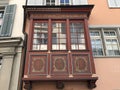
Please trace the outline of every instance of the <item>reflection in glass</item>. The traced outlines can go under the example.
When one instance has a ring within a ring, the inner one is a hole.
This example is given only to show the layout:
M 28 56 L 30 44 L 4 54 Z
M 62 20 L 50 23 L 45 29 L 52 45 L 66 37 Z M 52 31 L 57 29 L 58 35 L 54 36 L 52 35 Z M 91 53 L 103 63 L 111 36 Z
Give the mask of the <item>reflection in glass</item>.
M 52 50 L 66 50 L 66 24 L 63 22 L 53 22 L 52 25 Z
M 74 50 L 83 50 L 87 48 L 85 48 L 85 44 L 84 31 L 84 27 L 83 23 L 79 22 L 71 22 L 70 24 L 70 28 L 71 42 L 71 49 Z
M 34 23 L 34 28 L 33 41 L 33 50 L 47 50 L 48 34 L 48 23 L 44 22 L 40 22 L 38 23 Z

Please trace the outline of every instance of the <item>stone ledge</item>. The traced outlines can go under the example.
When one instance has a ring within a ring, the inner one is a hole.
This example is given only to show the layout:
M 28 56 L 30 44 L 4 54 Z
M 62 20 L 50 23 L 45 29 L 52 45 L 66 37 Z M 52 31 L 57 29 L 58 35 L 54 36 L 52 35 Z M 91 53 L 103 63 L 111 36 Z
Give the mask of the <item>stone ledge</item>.
M 4 37 L 0 38 L 0 52 L 3 56 L 6 55 L 15 55 L 16 53 L 16 47 L 18 47 L 22 40 L 22 38 L 18 37 Z
M 3 37 L 1 38 L 0 39 L 0 47 L 10 47 L 13 46 L 11 47 L 18 46 L 22 40 L 22 38 L 20 37 Z

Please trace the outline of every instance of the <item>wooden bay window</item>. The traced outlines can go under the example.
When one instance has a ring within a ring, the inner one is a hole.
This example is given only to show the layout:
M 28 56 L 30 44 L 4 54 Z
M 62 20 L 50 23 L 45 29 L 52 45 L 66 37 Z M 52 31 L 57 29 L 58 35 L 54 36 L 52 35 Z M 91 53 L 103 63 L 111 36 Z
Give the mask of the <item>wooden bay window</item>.
M 26 82 L 27 81 L 37 81 L 35 80 L 44 81 L 50 80 L 53 81 L 60 81 L 83 80 L 88 81 L 90 89 L 96 87 L 95 83 L 98 77 L 94 77 L 91 75 L 95 74 L 94 61 L 93 62 L 92 52 L 89 35 L 88 29 L 88 25 L 87 20 L 89 16 L 91 10 L 93 6 L 92 5 L 88 6 L 59 6 L 53 7 L 49 6 L 45 7 L 29 7 L 25 6 L 24 9 L 26 10 L 26 14 L 28 14 L 27 23 L 30 25 L 29 30 L 25 30 L 28 35 L 27 50 L 25 68 L 23 80 Z

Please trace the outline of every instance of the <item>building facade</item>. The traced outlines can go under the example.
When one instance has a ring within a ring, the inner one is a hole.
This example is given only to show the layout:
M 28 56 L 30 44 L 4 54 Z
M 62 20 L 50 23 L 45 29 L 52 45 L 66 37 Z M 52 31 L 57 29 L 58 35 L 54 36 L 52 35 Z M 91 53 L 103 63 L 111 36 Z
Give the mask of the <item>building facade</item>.
M 20 74 L 21 76 L 20 69 L 20 65 L 22 52 L 23 42 L 24 36 L 22 32 L 23 20 L 23 12 L 22 5 L 26 4 L 24 0 L 17 1 L 19 0 L 0 0 L 0 90 L 20 90 L 17 88 L 20 88 Z
M 120 2 L 117 0 L 102 0 L 98 1 L 94 0 L 35 0 L 27 0 L 26 6 L 23 6 L 24 10 L 24 32 L 28 36 L 26 39 L 26 55 L 22 55 L 25 57 L 25 63 L 23 79 L 24 85 L 23 89 L 30 90 L 56 90 L 60 89 L 65 90 L 105 90 L 118 90 L 120 89 L 119 85 L 120 81 L 119 74 L 120 76 L 120 67 L 119 63 L 120 53 L 120 23 L 119 16 Z

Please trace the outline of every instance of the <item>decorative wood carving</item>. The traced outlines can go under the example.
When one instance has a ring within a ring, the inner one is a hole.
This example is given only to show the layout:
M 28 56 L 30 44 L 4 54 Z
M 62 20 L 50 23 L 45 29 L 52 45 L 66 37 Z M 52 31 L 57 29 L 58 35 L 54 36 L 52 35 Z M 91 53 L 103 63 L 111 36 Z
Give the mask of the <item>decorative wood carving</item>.
M 87 54 L 72 54 L 73 70 L 73 74 L 79 74 L 86 73 L 90 73 L 91 72 L 89 68 L 90 68 L 90 66 L 89 61 L 90 63 L 89 59 L 89 55 Z
M 96 87 L 96 84 L 95 84 L 97 80 L 98 79 L 90 79 L 92 80 L 88 80 L 88 88 L 92 89 Z
M 59 89 L 63 89 L 64 87 L 64 83 L 61 81 L 57 81 L 56 84 L 56 88 Z
M 61 54 L 57 55 L 59 54 L 52 54 L 51 57 L 51 74 L 55 75 L 59 74 L 60 75 L 64 73 L 64 74 L 68 74 L 68 60 L 67 55 L 63 54 L 59 55 Z
M 30 71 L 29 73 L 32 74 L 36 75 L 34 74 L 42 75 L 44 74 L 45 76 L 47 72 L 46 68 L 47 70 L 47 55 L 31 55 L 30 58 L 30 69 L 29 67 Z
M 53 19 L 51 18 L 56 19 L 66 19 L 67 18 L 72 19 L 72 18 L 76 19 L 80 19 L 87 18 L 86 14 L 81 13 L 83 14 L 76 14 L 72 13 L 74 14 L 70 13 L 60 13 L 62 14 L 56 13 L 45 14 L 43 13 L 39 14 L 33 13 L 35 14 L 30 15 L 30 18 L 37 19 L 41 19 L 39 18 L 43 19 L 47 19 L 49 18 Z
M 29 81 L 24 81 L 25 85 L 24 84 L 24 89 L 29 90 L 31 90 L 32 86 L 32 83 Z
M 87 20 L 93 7 L 93 5 L 80 5 L 76 6 L 24 6 L 24 9 L 26 16 L 27 14 L 26 18 L 29 19 L 30 19 L 30 31 L 28 35 L 28 39 L 27 56 L 29 56 L 30 57 L 26 57 L 25 70 L 25 71 L 24 75 L 28 75 L 22 79 L 25 81 L 25 86 L 23 87 L 27 90 L 29 90 L 31 89 L 31 85 L 30 81 L 34 82 L 35 81 L 57 81 L 56 83 L 56 87 L 59 89 L 63 89 L 64 87 L 64 83 L 61 81 L 79 81 L 83 80 L 84 81 L 88 81 L 88 87 L 90 88 L 94 88 L 96 87 L 95 83 L 97 79 L 97 76 L 95 80 L 92 76 L 95 72 L 94 66 L 94 62 L 92 56 L 92 50 L 90 47 L 90 39 L 88 31 L 88 27 Z M 33 23 L 37 22 L 35 21 L 39 22 L 41 20 L 45 20 L 49 22 L 48 31 L 49 40 L 48 43 L 48 50 L 44 51 L 35 51 L 31 49 L 33 43 L 32 41 L 33 27 Z M 66 26 L 68 37 L 67 36 L 68 41 L 66 43 L 67 47 L 68 46 L 67 50 L 52 50 L 51 47 L 52 40 L 51 39 L 51 34 L 50 34 L 52 30 L 51 29 L 52 20 L 56 20 L 60 21 L 61 20 L 65 20 L 67 25 L 67 28 Z M 71 50 L 70 39 L 70 34 L 68 31 L 70 27 L 69 22 L 73 20 L 74 21 L 80 20 L 85 24 L 84 27 L 85 33 L 84 31 L 85 38 L 86 50 Z M 29 20 L 28 21 L 27 23 L 29 23 Z

